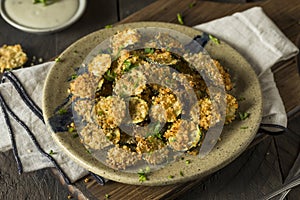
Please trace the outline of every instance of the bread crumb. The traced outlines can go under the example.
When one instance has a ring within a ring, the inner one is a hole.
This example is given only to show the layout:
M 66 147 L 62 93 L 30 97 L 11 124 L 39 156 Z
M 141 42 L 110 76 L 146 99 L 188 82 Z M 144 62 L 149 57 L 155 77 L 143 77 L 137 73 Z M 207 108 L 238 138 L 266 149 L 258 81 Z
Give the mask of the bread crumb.
M 3 45 L 0 49 L 0 73 L 4 72 L 6 70 L 15 68 L 20 67 L 24 65 L 28 59 L 26 53 L 24 53 L 20 44 L 15 44 L 17 45 Z

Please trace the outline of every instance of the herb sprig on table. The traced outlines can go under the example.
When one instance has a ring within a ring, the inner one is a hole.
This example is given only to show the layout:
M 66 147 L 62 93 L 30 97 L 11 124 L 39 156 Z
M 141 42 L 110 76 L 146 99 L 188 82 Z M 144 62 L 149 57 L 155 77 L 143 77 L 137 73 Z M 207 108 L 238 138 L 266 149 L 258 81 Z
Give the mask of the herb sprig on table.
M 55 0 L 33 0 L 33 4 L 41 3 L 45 5 L 46 6 L 51 4 L 55 2 Z

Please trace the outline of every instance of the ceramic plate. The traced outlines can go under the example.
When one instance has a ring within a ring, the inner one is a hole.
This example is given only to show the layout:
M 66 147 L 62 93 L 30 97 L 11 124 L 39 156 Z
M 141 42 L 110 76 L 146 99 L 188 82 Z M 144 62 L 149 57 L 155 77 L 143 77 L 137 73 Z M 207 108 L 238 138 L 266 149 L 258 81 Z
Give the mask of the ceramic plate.
M 238 98 L 244 97 L 244 100 L 239 102 L 239 111 L 250 113 L 250 117 L 245 120 L 236 119 L 233 123 L 225 126 L 222 132 L 221 137 L 211 152 L 206 156 L 202 158 L 190 155 L 184 155 L 177 161 L 169 164 L 163 168 L 149 173 L 147 181 L 140 182 L 137 173 L 131 173 L 112 169 L 106 166 L 89 154 L 78 138 L 74 138 L 66 129 L 63 124 L 69 124 L 71 119 L 55 114 L 59 108 L 67 102 L 68 96 L 69 80 L 79 66 L 80 67 L 87 55 L 100 43 L 120 30 L 131 28 L 154 27 L 171 29 L 185 34 L 192 38 L 203 33 L 192 28 L 174 24 L 155 22 L 138 22 L 115 26 L 114 28 L 100 30 L 84 37 L 73 44 L 60 55 L 60 61 L 55 64 L 50 71 L 47 77 L 44 89 L 43 108 L 45 121 L 55 140 L 72 159 L 88 170 L 114 181 L 130 184 L 154 186 L 172 184 L 202 178 L 220 169 L 230 163 L 244 151 L 254 138 L 260 123 L 262 111 L 262 99 L 260 86 L 256 75 L 245 59 L 236 51 L 224 42 L 217 43 L 212 40 L 207 41 L 205 48 L 212 58 L 217 59 L 225 68 L 229 69 L 234 85 L 233 94 Z M 188 159 L 189 164 L 185 163 Z

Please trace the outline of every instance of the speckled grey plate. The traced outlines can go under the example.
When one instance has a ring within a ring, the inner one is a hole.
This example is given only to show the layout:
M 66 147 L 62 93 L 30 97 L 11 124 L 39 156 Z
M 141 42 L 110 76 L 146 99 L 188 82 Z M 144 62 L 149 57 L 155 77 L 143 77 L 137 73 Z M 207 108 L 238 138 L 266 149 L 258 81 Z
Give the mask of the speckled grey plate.
M 60 121 L 65 119 L 56 119 L 55 110 L 65 102 L 68 96 L 67 92 L 69 85 L 68 79 L 75 72 L 75 68 L 79 67 L 89 52 L 97 46 L 101 42 L 112 35 L 118 30 L 122 30 L 126 28 L 157 27 L 173 29 L 192 37 L 203 34 L 200 31 L 184 26 L 166 23 L 152 22 L 136 22 L 138 23 L 123 24 L 110 29 L 104 29 L 90 34 L 76 42 L 68 48 L 60 55 L 61 61 L 56 63 L 49 72 L 44 89 L 43 106 L 44 117 L 48 128 L 53 134 L 55 140 L 72 159 L 83 167 L 108 179 L 129 184 L 143 185 L 147 185 L 151 186 L 172 184 L 202 178 L 220 169 L 228 164 L 241 154 L 252 141 L 258 129 L 261 120 L 262 108 L 262 99 L 260 86 L 256 75 L 251 67 L 239 53 L 222 41 L 219 45 L 211 41 L 208 42 L 205 48 L 212 57 L 220 61 L 223 66 L 229 69 L 235 85 L 233 92 L 236 97 L 245 97 L 246 99 L 240 102 L 239 110 L 250 113 L 250 117 L 245 120 L 235 120 L 231 125 L 226 125 L 221 135 L 221 139 L 210 153 L 206 157 L 202 158 L 195 156 L 185 155 L 183 159 L 168 165 L 162 169 L 153 172 L 148 175 L 148 180 L 143 182 L 139 182 L 138 174 L 133 173 L 128 173 L 111 169 L 101 163 L 88 153 L 85 148 L 80 142 L 79 138 L 74 138 L 70 133 L 63 131 L 62 127 L 57 127 L 53 120 Z M 186 164 L 186 160 L 190 160 L 190 164 Z M 172 180 L 168 177 L 173 176 Z M 240 127 L 248 127 L 245 129 Z

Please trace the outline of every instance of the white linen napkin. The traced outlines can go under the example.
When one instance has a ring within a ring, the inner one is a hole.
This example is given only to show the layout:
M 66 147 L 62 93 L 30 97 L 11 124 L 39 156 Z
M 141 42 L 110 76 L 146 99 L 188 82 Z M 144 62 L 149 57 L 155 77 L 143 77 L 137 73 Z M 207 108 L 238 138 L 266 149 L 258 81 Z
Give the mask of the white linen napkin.
M 264 96 L 263 123 L 276 124 L 286 127 L 287 120 L 283 104 L 275 84 L 272 73 L 270 69 L 276 62 L 290 58 L 296 55 L 298 50 L 283 34 L 263 12 L 261 8 L 253 8 L 243 12 L 207 23 L 196 26 L 194 27 L 211 34 L 227 42 L 244 55 L 252 65 L 259 77 Z M 8 80 L 7 82 L 0 84 L 0 92 L 8 105 L 18 117 L 25 122 L 35 135 L 42 148 L 47 152 L 52 151 L 56 153 L 53 156 L 64 171 L 73 182 L 89 173 L 75 163 L 56 145 L 44 124 L 29 110 Z M 25 171 L 32 171 L 53 166 L 48 159 L 41 155 L 33 145 L 24 129 L 19 126 L 14 120 L 10 118 L 13 130 L 16 136 L 16 141 L 20 158 Z M 42 90 L 47 73 L 53 64 L 53 62 L 49 62 L 37 66 L 16 70 L 13 73 L 19 78 L 27 92 L 40 108 L 41 108 Z M 1 130 L 0 151 L 6 151 L 12 147 L 3 112 L 0 108 L 0 124 Z
M 286 37 L 263 11 L 261 7 L 254 7 L 245 11 L 236 13 L 232 15 L 206 23 L 194 26 L 194 28 L 199 29 L 216 37 L 225 41 L 233 47 L 246 58 L 251 65 L 258 76 L 261 85 L 263 98 L 263 115 L 262 124 L 273 124 L 285 127 L 287 126 L 287 118 L 284 106 L 276 85 L 271 68 L 277 62 L 294 57 L 299 51 L 295 45 Z
M 60 166 L 66 174 L 72 183 L 73 182 L 88 174 L 88 171 L 79 166 L 69 158 L 53 140 L 51 134 L 47 129 L 44 124 L 26 105 L 11 83 L 7 79 L 4 83 L 0 84 L 0 90 L 1 94 L 12 111 L 28 126 L 42 148 L 47 153 L 52 152 L 52 156 Z M 16 144 L 20 159 L 23 166 L 24 172 L 34 171 L 40 169 L 54 166 L 49 160 L 49 159 L 42 155 L 35 146 L 29 137 L 27 132 L 14 120 L 10 116 L 10 120 L 15 137 Z M 42 93 L 45 79 L 47 74 L 54 62 L 48 62 L 46 63 L 27 68 L 16 70 L 13 73 L 20 81 L 28 94 L 37 105 L 41 108 L 42 104 Z M 7 125 L 4 119 L 3 113 L 0 112 L 0 124 L 1 130 L 0 151 L 5 151 L 12 148 L 11 141 Z

